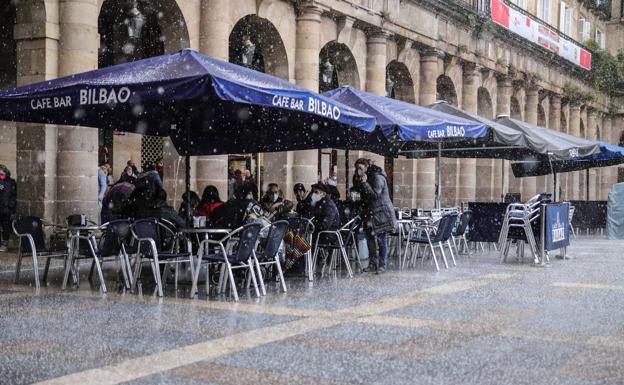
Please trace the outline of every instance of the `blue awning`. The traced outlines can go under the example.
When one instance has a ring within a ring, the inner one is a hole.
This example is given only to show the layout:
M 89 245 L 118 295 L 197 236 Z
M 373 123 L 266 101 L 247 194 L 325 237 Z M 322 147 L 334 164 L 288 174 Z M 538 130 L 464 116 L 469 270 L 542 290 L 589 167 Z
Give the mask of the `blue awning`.
M 359 148 L 378 143 L 381 135 L 375 132 L 376 122 L 374 117 L 279 78 L 206 56 L 189 49 L 177 52 L 15 88 L 0 90 L 0 120 L 96 127 L 157 136 L 170 136 L 180 152 L 189 155 L 199 155 L 292 150 L 331 147 L 344 148 Z
M 349 86 L 345 86 L 323 93 L 327 97 L 373 116 L 377 119 L 377 123 L 384 135 L 388 138 L 395 138 L 405 141 L 439 142 L 446 141 L 461 141 L 467 139 L 481 139 L 487 138 L 489 134 L 487 125 L 458 117 L 413 104 L 361 91 Z

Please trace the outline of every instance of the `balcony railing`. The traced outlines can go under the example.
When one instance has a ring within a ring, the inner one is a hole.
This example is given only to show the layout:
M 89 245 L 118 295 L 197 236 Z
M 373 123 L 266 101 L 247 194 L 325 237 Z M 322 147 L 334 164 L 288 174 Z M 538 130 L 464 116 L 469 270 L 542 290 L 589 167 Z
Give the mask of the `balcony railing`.
M 606 19 L 611 19 L 611 0 L 584 0 L 585 6 L 590 9 L 595 10 L 604 15 Z
M 455 3 L 480 15 L 485 16 L 489 16 L 490 12 L 490 0 L 451 0 Z

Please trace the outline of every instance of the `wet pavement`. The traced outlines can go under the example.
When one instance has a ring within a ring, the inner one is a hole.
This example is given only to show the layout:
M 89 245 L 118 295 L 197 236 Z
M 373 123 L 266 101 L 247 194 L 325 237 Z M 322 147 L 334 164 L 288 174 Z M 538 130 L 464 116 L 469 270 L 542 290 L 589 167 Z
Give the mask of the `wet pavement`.
M 88 266 L 84 266 L 81 287 L 60 291 L 61 265 L 52 264 L 50 285 L 36 294 L 33 284 L 31 264 L 25 260 L 19 286 L 13 284 L 14 257 L 9 253 L 0 256 L 0 384 L 26 384 L 40 382 L 51 384 L 300 384 L 624 384 L 624 243 L 597 238 L 574 239 L 569 260 L 552 259 L 551 268 L 538 268 L 516 262 L 500 264 L 494 251 L 458 259 L 458 266 L 436 273 L 429 264 L 405 271 L 390 271 L 383 275 L 358 275 L 354 278 L 324 278 L 312 284 L 295 277 L 288 278 L 288 293 L 281 293 L 277 285 L 269 285 L 267 295 L 259 299 L 244 294 L 238 304 L 225 297 L 186 299 L 186 285 L 174 291 L 171 284 L 164 299 L 154 298 L 148 285 L 142 295 L 116 292 L 115 269 L 107 267 L 109 294 L 102 295 L 87 282 Z

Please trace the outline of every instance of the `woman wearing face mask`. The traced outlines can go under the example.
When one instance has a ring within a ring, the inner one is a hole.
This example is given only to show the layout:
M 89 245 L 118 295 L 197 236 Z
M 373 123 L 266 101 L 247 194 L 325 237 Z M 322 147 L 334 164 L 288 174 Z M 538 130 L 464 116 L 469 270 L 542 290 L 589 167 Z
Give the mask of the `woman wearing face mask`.
M 264 195 L 261 200 L 262 205 L 265 210 L 271 213 L 275 211 L 282 204 L 283 200 L 281 192 L 278 185 L 274 183 L 269 183 L 267 192 Z
M 16 181 L 10 177 L 10 172 L 6 166 L 0 164 L 0 228 L 2 232 L 0 239 L 0 252 L 7 252 L 8 242 L 11 232 L 11 218 L 16 212 Z
M 314 220 L 315 230 L 317 233 L 321 231 L 334 231 L 340 228 L 340 217 L 338 209 L 336 205 L 330 197 L 327 185 L 323 184 L 316 184 L 312 186 L 311 203 L 314 216 Z M 322 243 L 333 242 L 333 239 L 324 239 L 322 236 L 319 242 Z M 316 239 L 316 234 L 313 238 Z
M 128 165 L 124 170 L 117 183 L 120 183 L 125 182 L 130 183 L 134 185 L 136 182 L 137 178 L 132 167 Z

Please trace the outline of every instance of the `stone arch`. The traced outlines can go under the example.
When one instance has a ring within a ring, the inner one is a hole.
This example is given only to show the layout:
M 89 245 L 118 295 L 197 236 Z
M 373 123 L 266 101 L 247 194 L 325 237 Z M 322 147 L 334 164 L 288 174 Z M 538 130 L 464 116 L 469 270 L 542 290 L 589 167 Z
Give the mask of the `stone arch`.
M 354 56 L 347 45 L 334 41 L 330 41 L 320 50 L 319 57 L 320 66 L 319 77 L 319 91 L 322 92 L 345 85 L 350 85 L 355 88 L 360 89 L 360 77 L 357 64 Z M 333 66 L 331 81 L 327 81 L 329 77 L 324 80 L 322 73 L 327 62 Z
M 457 90 L 455 84 L 449 76 L 445 75 L 440 75 L 437 79 L 437 100 L 443 100 L 454 106 L 458 106 L 458 97 Z
M 585 127 L 585 123 L 582 117 L 581 116 L 579 127 L 579 133 L 580 137 L 584 138 L 588 136 L 587 135 Z
M 510 117 L 514 119 L 521 120 L 522 120 L 522 109 L 519 101 L 517 97 L 513 96 L 510 99 Z
M 410 103 L 416 103 L 416 97 L 414 91 L 414 83 L 409 70 L 405 64 L 395 60 L 389 63 L 386 69 L 387 89 L 391 93 L 387 96 Z
M 247 15 L 239 20 L 234 26 L 229 37 L 229 61 L 240 65 L 244 65 L 259 71 L 273 75 L 289 81 L 289 69 L 288 58 L 285 46 L 280 34 L 276 27 L 267 19 L 254 15 Z M 243 58 L 243 49 L 249 42 L 255 46 L 252 63 L 245 64 Z

